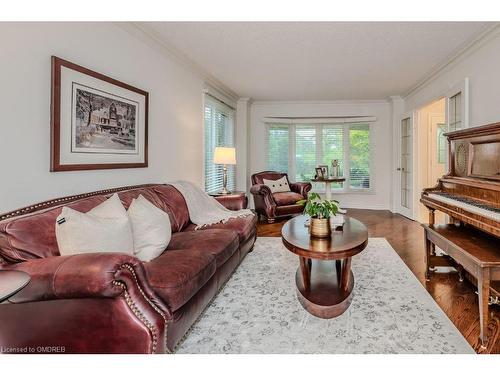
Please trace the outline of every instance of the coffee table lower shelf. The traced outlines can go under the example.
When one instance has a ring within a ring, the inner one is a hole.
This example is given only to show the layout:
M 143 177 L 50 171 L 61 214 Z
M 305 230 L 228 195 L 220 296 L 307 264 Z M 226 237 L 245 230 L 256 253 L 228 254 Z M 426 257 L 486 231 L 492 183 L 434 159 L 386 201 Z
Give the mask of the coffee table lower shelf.
M 352 300 L 352 292 L 354 285 L 354 276 L 350 268 L 351 258 L 340 260 L 313 260 L 300 257 L 300 265 L 296 273 L 296 278 L 297 296 L 302 306 L 311 314 L 319 318 L 328 319 L 336 317 L 344 313 L 350 305 Z

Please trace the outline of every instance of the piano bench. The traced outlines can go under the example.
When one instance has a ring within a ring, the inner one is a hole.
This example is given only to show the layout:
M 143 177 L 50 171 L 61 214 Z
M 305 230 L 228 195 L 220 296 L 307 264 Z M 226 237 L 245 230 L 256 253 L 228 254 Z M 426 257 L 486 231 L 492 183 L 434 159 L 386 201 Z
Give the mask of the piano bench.
M 429 271 L 431 267 L 451 265 L 458 268 L 460 273 L 464 268 L 475 280 L 478 287 L 480 323 L 480 337 L 483 347 L 487 345 L 487 330 L 489 311 L 490 292 L 497 298 L 500 294 L 498 288 L 500 277 L 500 239 L 469 226 L 458 226 L 453 224 L 429 225 L 424 224 L 425 240 L 426 279 L 429 279 Z M 436 256 L 435 246 L 439 247 L 447 256 Z

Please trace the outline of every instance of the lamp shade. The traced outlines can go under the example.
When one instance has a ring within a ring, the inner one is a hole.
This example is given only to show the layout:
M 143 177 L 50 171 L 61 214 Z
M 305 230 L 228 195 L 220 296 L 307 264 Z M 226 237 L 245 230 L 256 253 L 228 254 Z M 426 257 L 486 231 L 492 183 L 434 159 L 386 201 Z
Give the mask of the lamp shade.
M 229 147 L 216 147 L 215 149 L 213 162 L 216 164 L 232 165 L 236 165 L 235 148 Z

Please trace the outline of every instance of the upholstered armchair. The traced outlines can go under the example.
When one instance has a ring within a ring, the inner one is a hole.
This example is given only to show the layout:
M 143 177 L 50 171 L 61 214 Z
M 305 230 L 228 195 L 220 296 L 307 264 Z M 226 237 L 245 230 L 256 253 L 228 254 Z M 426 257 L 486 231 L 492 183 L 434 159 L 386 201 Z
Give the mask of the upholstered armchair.
M 251 175 L 252 186 L 250 191 L 253 195 L 256 213 L 260 216 L 264 215 L 269 223 L 273 223 L 277 217 L 283 217 L 303 212 L 303 206 L 297 204 L 296 202 L 302 199 L 306 199 L 308 194 L 312 187 L 311 183 L 305 182 L 290 183 L 287 174 L 273 171 L 265 171 Z M 286 175 L 290 191 L 284 192 L 280 192 L 272 193 L 270 187 L 264 184 L 264 179 L 269 180 L 278 180 Z

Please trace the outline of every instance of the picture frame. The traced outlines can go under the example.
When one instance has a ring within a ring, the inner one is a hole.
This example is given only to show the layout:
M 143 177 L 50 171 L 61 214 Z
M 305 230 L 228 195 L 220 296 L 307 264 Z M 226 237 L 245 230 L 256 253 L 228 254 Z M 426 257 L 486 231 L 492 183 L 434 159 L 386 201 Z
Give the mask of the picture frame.
M 55 56 L 51 56 L 52 77 L 51 84 L 51 149 L 50 172 L 148 167 L 148 110 L 149 96 L 148 92 Z
M 322 174 L 322 178 L 325 179 L 329 177 L 328 165 L 318 165 L 318 168 L 321 168 Z
M 316 178 L 319 179 L 324 179 L 323 175 L 323 171 L 321 167 L 317 167 L 315 168 L 316 174 Z

